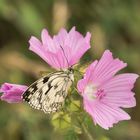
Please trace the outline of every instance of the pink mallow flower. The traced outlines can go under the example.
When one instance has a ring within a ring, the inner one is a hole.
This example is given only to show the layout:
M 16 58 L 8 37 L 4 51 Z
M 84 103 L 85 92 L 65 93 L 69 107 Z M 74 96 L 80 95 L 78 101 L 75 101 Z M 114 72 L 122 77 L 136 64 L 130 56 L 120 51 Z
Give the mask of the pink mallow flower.
M 91 116 L 95 124 L 101 125 L 100 126 L 105 129 L 108 129 L 113 126 L 113 124 L 117 123 L 122 120 L 129 120 L 130 116 L 124 111 L 120 108 L 128 108 L 136 106 L 136 101 L 134 95 L 135 94 L 131 91 L 138 76 L 139 75 L 131 73 L 119 74 L 115 75 L 118 71 L 127 66 L 127 64 L 122 62 L 118 59 L 113 59 L 112 54 L 109 50 L 106 50 L 103 55 L 101 59 L 98 61 L 97 60 L 92 63 L 87 69 L 83 79 L 81 79 L 78 83 L 78 89 L 81 94 L 83 98 L 83 102 L 84 108 Z
M 5 101 L 9 103 L 17 103 L 22 102 L 22 95 L 23 93 L 28 87 L 24 85 L 20 85 L 8 83 L 4 83 L 0 88 L 0 92 L 2 92 L 3 93 L 1 97 L 0 98 L 0 99 Z
M 68 68 L 77 63 L 82 56 L 90 47 L 90 40 L 91 34 L 88 32 L 84 38 L 80 33 L 75 30 L 75 27 L 74 27 L 68 32 L 62 28 L 57 35 L 55 35 L 52 37 L 51 37 L 46 29 L 43 29 L 41 35 L 41 41 L 39 41 L 36 37 L 32 36 L 30 40 L 29 39 L 30 47 L 29 49 L 34 52 L 47 62 L 50 65 L 54 68 L 57 69 L 63 69 Z

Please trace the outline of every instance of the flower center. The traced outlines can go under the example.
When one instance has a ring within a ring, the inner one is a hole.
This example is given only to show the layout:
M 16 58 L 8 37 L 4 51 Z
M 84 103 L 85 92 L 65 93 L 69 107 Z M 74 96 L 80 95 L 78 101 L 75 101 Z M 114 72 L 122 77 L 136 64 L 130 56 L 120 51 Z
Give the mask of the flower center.
M 96 98 L 95 94 L 97 91 L 97 87 L 93 84 L 88 84 L 85 89 L 84 92 L 84 94 L 88 100 L 94 100 Z
M 92 100 L 99 99 L 99 100 L 103 97 L 105 96 L 104 90 L 102 89 L 98 89 L 96 85 L 92 84 L 88 84 L 85 89 L 84 92 L 84 97 L 88 99 L 88 100 Z

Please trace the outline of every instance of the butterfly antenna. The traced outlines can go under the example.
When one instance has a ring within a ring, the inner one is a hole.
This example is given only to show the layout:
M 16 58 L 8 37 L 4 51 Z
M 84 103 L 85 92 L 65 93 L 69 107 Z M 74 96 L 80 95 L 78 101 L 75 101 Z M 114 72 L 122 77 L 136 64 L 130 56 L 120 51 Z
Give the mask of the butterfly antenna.
M 69 63 L 65 53 L 63 48 L 60 44 L 60 46 L 63 52 L 64 56 L 66 59 L 68 67 L 69 67 Z

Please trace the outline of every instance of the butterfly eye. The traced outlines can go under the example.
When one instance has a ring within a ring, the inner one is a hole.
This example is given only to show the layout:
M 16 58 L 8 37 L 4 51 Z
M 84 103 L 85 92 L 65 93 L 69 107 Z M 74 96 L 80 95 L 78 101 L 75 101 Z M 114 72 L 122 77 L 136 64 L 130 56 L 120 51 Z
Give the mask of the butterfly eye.
M 72 73 L 74 73 L 74 70 L 71 66 L 68 70 Z

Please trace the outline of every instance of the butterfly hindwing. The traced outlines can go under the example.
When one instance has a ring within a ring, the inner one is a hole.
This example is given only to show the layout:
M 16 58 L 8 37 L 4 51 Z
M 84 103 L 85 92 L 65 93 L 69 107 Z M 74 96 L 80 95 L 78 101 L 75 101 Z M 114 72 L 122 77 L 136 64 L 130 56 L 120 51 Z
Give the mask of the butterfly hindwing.
M 33 108 L 37 109 L 41 109 L 40 103 L 41 93 L 39 91 L 43 86 L 46 82 L 47 84 L 47 82 L 49 78 L 48 76 L 44 77 L 43 77 L 38 80 L 35 82 L 24 92 L 23 96 L 23 100 L 29 103 Z
M 68 93 L 68 90 L 72 83 L 73 79 L 73 74 L 70 75 L 70 74 L 63 72 L 65 71 L 62 71 L 58 72 L 52 73 L 48 75 L 41 78 L 35 82 L 24 92 L 23 96 L 23 100 L 24 100 L 30 104 L 33 108 L 37 109 L 42 110 L 46 113 L 56 112 L 56 111 L 60 109 L 60 108 L 63 104 L 66 97 Z
M 41 98 L 43 99 L 42 103 L 42 107 L 44 107 L 41 109 L 45 112 L 56 112 L 63 104 L 66 97 L 68 93 L 68 88 L 70 87 L 71 83 L 70 79 L 67 77 L 59 77 L 61 78 L 57 78 L 57 82 L 53 85 L 51 89 L 47 94 L 45 98 Z

